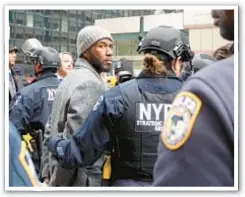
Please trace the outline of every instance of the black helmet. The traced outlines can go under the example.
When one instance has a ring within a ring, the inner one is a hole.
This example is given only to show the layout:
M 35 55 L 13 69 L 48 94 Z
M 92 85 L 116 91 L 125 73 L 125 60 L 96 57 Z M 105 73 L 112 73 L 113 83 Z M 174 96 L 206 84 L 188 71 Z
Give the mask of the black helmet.
M 125 58 L 121 58 L 117 63 L 115 67 L 115 74 L 117 74 L 121 71 L 127 71 L 133 74 L 134 73 L 133 70 L 133 61 L 129 60 Z
M 57 68 L 60 64 L 60 59 L 59 54 L 56 49 L 49 47 L 42 47 L 37 49 L 32 53 L 30 57 L 32 62 L 35 64 L 39 62 L 43 70 L 45 69 L 52 68 Z
M 194 55 L 192 62 L 192 64 L 194 68 L 194 72 L 196 72 L 205 67 L 217 61 L 216 60 L 216 59 L 211 56 L 207 54 L 199 53 L 198 53 Z
M 190 61 L 193 57 L 193 53 L 190 49 L 189 45 L 188 44 L 188 40 L 184 35 L 184 33 L 177 29 L 169 26 L 158 26 L 160 27 L 153 28 L 144 36 L 140 44 L 141 45 L 139 51 L 139 53 L 144 52 L 156 51 L 163 54 L 168 56 L 172 59 L 177 59 L 175 58 L 181 57 L 183 62 L 188 61 Z
M 25 40 L 21 47 L 21 49 L 25 55 L 31 55 L 31 53 L 32 53 L 37 49 L 43 47 L 40 41 L 35 38 L 32 38 Z
M 119 61 L 117 62 L 116 63 L 115 68 L 115 72 L 116 74 L 120 71 L 122 70 L 122 63 L 123 62 Z
M 133 73 L 126 70 L 121 70 L 123 71 L 119 71 L 118 75 L 117 79 L 118 78 L 117 84 L 118 82 L 118 84 L 123 83 L 129 80 L 134 78 Z

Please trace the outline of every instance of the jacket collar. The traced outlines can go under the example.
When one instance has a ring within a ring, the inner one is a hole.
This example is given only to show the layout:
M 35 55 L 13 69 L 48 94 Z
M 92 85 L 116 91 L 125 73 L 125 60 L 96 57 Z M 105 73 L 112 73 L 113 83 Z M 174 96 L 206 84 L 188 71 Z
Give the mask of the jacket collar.
M 137 75 L 136 79 L 139 78 L 137 79 L 142 78 L 171 78 L 181 80 L 174 74 L 172 73 L 174 72 L 168 71 L 167 70 L 167 74 L 160 74 L 156 75 L 155 73 L 155 75 L 145 70 L 142 70 L 138 76 Z
M 75 63 L 74 69 L 78 69 L 83 67 L 84 68 L 88 69 L 96 75 L 98 79 L 99 78 L 102 82 L 103 81 L 100 75 L 93 67 L 93 66 L 84 59 L 82 58 L 77 58 L 76 62 Z
M 40 76 L 39 76 L 31 82 L 33 83 L 37 81 L 41 80 L 48 77 L 53 77 L 57 78 L 58 77 L 54 74 L 56 73 L 50 72 L 45 72 Z

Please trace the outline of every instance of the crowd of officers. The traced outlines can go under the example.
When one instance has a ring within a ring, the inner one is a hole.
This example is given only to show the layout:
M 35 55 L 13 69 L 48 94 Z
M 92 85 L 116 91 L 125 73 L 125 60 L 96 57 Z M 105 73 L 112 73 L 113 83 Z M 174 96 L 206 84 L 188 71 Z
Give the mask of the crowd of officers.
M 74 65 L 72 55 L 68 52 L 59 52 L 53 48 L 44 46 L 34 38 L 28 39 L 23 43 L 21 50 L 25 55 L 27 61 L 32 63 L 36 79 L 29 84 L 23 87 L 14 70 L 16 55 L 20 50 L 15 47 L 10 47 L 9 54 L 9 186 L 49 186 L 53 187 L 72 186 L 89 187 L 98 186 L 234 186 L 234 75 L 233 44 L 222 47 L 211 56 L 207 54 L 194 54 L 182 32 L 172 27 L 162 26 L 152 28 L 140 41 L 137 51 L 144 55 L 143 62 L 143 68 L 139 75 L 134 78 L 132 67 L 128 70 L 119 65 L 117 74 L 118 80 L 116 86 L 112 88 L 107 87 L 102 74 L 108 72 L 112 64 L 113 48 L 113 39 L 110 32 L 98 26 L 92 25 L 81 29 L 77 37 L 77 58 Z M 234 10 L 212 10 L 215 25 L 219 26 L 222 37 L 232 42 L 234 38 Z

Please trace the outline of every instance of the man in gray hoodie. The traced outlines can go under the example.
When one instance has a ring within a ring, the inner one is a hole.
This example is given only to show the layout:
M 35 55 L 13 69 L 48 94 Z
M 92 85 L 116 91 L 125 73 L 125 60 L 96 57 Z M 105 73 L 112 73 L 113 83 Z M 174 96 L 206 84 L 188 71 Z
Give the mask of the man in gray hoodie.
M 93 165 L 85 168 L 69 169 L 64 169 L 56 160 L 52 158 L 47 149 L 47 142 L 51 136 L 61 136 L 64 138 L 70 138 L 77 129 L 83 124 L 94 105 L 100 96 L 106 89 L 106 87 L 99 73 L 109 71 L 112 61 L 112 54 L 113 40 L 110 33 L 101 27 L 95 26 L 87 26 L 78 32 L 77 41 L 77 53 L 78 57 L 75 64 L 74 70 L 69 73 L 60 85 L 56 93 L 56 97 L 53 106 L 52 113 L 46 127 L 43 145 L 42 164 L 42 179 L 51 186 L 101 186 L 101 170 L 104 160 L 103 156 L 96 161 Z

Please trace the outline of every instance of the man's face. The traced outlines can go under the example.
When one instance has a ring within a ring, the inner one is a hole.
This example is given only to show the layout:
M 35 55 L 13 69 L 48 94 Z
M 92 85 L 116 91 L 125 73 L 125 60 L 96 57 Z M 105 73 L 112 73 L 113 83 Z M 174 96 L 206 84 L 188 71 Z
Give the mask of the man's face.
M 220 27 L 220 33 L 223 38 L 228 40 L 233 41 L 234 39 L 234 10 L 212 10 L 211 14 L 214 20 L 214 25 Z
M 58 68 L 58 72 L 59 72 L 63 75 L 65 76 L 66 75 L 73 69 L 73 59 L 71 55 L 69 54 L 61 54 L 60 59 L 61 57 L 61 67 Z
M 99 41 L 88 50 L 85 54 L 85 58 L 87 59 L 89 63 L 93 65 L 96 70 L 100 73 L 101 72 L 108 72 L 112 63 L 112 59 L 113 45 L 112 41 L 108 39 L 104 39 Z
M 11 67 L 15 65 L 16 57 L 16 51 L 12 50 L 14 51 L 10 51 L 9 54 L 9 64 Z

